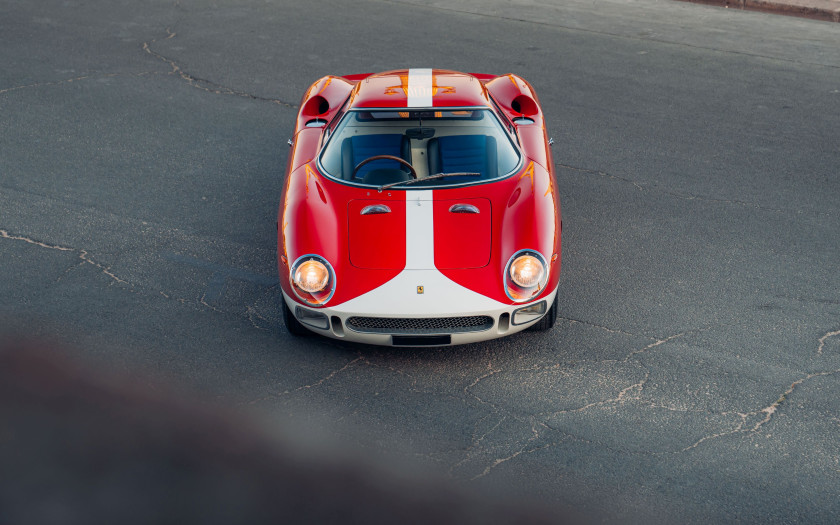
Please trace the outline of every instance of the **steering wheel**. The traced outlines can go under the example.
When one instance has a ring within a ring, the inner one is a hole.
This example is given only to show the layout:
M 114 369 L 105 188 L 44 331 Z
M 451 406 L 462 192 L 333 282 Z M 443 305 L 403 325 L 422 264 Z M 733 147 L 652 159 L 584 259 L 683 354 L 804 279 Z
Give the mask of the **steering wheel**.
M 358 171 L 361 167 L 370 162 L 377 160 L 383 159 L 396 161 L 400 163 L 408 168 L 413 179 L 417 179 L 417 175 L 415 170 L 411 164 L 405 160 L 399 157 L 390 155 L 377 155 L 368 158 L 364 160 L 357 165 L 353 171 L 353 178 L 355 178 Z

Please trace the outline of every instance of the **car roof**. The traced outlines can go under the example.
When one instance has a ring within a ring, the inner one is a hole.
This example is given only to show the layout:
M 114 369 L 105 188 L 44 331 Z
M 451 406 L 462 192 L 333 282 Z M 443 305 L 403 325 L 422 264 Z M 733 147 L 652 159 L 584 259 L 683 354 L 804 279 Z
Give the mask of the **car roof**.
M 482 81 L 476 76 L 471 74 L 438 69 L 403 69 L 369 75 L 358 81 L 351 96 L 350 108 L 409 108 L 458 107 L 489 106 L 490 102 Z

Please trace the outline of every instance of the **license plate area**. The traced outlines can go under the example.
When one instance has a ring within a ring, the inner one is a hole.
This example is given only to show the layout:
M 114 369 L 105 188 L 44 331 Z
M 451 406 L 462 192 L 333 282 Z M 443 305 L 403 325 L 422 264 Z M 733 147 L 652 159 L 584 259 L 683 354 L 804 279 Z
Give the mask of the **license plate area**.
M 392 344 L 395 346 L 436 346 L 451 345 L 451 335 L 447 334 L 445 335 L 392 335 Z

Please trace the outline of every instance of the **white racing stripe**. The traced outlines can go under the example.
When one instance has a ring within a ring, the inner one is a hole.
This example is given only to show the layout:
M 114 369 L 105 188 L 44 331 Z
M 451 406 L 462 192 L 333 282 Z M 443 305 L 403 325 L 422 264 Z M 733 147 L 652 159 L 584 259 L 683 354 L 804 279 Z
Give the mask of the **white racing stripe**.
M 433 190 L 423 190 L 419 191 L 406 191 L 406 270 L 423 269 L 434 269 L 434 226 L 433 203 Z
M 432 69 L 409 69 L 408 75 L 407 104 L 408 108 L 428 107 L 432 107 L 433 80 Z
M 442 317 L 483 314 L 489 312 L 499 312 L 513 307 L 489 298 L 453 282 L 439 271 L 434 270 L 404 270 L 393 279 L 373 290 L 336 306 L 327 308 L 330 312 L 349 315 L 367 315 L 387 317 Z M 424 287 L 423 293 L 418 293 L 418 286 Z
M 406 267 L 397 276 L 383 285 L 360 296 L 332 308 L 337 313 L 389 316 L 441 317 L 446 316 L 471 315 L 484 312 L 500 312 L 509 306 L 489 298 L 460 285 L 449 279 L 434 266 L 434 213 L 433 190 L 406 191 Z M 423 286 L 423 292 L 418 291 Z

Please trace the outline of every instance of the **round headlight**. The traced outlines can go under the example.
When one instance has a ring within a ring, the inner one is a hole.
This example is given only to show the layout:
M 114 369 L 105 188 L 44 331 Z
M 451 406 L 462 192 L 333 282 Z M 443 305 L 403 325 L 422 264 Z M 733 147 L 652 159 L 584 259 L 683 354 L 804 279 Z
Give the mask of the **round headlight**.
M 333 295 L 336 285 L 335 273 L 332 267 L 323 257 L 313 254 L 300 256 L 290 267 L 290 280 L 294 293 L 308 305 L 319 307 L 325 305 Z
M 544 271 L 544 267 L 540 260 L 533 256 L 525 254 L 518 257 L 511 263 L 509 271 L 511 279 L 518 285 L 524 288 L 530 288 L 536 286 L 541 282 Z
M 313 293 L 321 291 L 325 288 L 329 282 L 329 271 L 323 263 L 317 260 L 308 260 L 299 265 L 295 271 L 294 276 L 294 281 L 296 285 L 304 291 L 309 293 Z
M 517 252 L 511 256 L 504 272 L 505 290 L 509 298 L 518 303 L 534 299 L 542 293 L 547 283 L 548 277 L 548 268 L 544 257 L 536 250 L 525 249 Z

